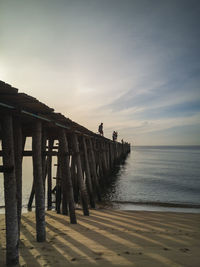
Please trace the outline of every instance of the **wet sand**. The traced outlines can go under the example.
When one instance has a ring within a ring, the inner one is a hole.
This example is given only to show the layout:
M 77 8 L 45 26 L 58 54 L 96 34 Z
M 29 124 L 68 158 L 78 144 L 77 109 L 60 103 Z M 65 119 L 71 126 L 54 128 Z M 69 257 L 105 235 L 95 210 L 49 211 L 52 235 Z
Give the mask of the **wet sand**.
M 20 251 L 20 266 L 99 266 L 139 266 L 137 267 L 177 266 L 200 267 L 200 214 L 184 213 L 132 211 L 108 210 L 90 210 L 91 215 L 88 217 L 82 215 L 82 211 L 78 210 L 77 213 L 78 225 L 73 225 L 69 224 L 69 218 L 63 215 L 59 215 L 52 211 L 46 213 L 47 239 L 45 243 L 37 243 L 35 240 L 35 212 L 23 214 L 22 219 Z M 5 266 L 5 232 L 4 215 L 0 215 L 0 266 Z

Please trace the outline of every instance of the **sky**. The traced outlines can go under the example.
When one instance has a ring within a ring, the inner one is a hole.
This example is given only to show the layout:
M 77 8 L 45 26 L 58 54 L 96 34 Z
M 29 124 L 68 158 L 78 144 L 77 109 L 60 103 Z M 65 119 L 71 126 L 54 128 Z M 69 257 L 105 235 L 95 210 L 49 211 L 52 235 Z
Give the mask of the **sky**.
M 103 121 L 105 137 L 111 138 L 113 130 L 118 131 L 119 140 L 123 139 L 134 145 L 200 145 L 200 0 L 47 0 L 0 0 L 0 79 L 19 89 L 19 91 L 35 97 L 64 115 L 93 131 L 97 133 L 98 125 Z

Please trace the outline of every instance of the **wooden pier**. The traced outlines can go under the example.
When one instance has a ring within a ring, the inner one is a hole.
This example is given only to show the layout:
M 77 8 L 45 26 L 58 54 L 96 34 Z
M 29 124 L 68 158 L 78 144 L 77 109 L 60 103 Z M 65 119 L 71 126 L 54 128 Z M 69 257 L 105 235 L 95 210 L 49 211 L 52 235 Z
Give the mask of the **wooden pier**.
M 53 109 L 35 99 L 35 98 L 23 93 L 19 93 L 17 89 L 1 81 L 0 82 L 0 139 L 2 143 L 2 148 L 0 155 L 3 159 L 3 164 L 0 169 L 4 174 L 5 211 L 6 225 L 6 259 L 7 265 L 13 266 L 19 263 L 19 253 L 18 248 L 20 237 L 20 227 L 22 204 L 22 164 L 24 155 L 32 157 L 33 163 L 33 184 L 27 209 L 31 210 L 34 197 L 35 197 L 36 227 L 36 238 L 38 242 L 44 242 L 46 237 L 45 227 L 45 196 L 47 201 L 47 209 L 52 210 L 52 191 L 54 191 L 56 196 L 56 212 L 68 215 L 72 224 L 77 223 L 75 208 L 75 203 L 81 203 L 84 216 L 89 216 L 89 208 L 95 208 L 97 201 L 101 201 L 101 185 L 106 184 L 108 177 L 111 172 L 120 161 L 125 159 L 130 150 L 130 144 L 125 142 L 121 143 L 112 141 L 95 133 L 80 125 L 59 113 L 55 113 Z M 57 156 L 57 173 L 56 177 L 52 177 L 52 157 Z M 32 138 L 32 150 L 26 151 L 25 144 L 27 136 Z M 56 178 L 56 187 L 52 189 L 52 179 Z M 47 189 L 44 188 L 47 183 Z

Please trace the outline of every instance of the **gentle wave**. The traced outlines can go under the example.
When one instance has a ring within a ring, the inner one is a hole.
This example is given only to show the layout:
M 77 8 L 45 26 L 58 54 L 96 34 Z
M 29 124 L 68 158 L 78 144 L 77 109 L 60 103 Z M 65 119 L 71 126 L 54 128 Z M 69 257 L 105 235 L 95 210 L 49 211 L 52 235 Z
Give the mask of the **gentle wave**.
M 147 202 L 143 201 L 138 202 L 136 201 L 137 202 L 131 201 L 112 201 L 113 204 L 122 204 L 139 205 L 145 205 L 154 206 L 165 207 L 169 207 L 186 208 L 198 208 L 198 209 L 200 208 L 200 204 L 194 204 L 190 203 L 192 204 L 186 203 L 178 203 L 162 202 L 155 202 L 151 201 Z
M 113 203 L 120 204 L 117 206 L 126 206 L 138 208 L 140 205 L 149 210 L 150 206 L 168 208 L 193 208 L 200 209 L 200 146 L 161 146 L 157 147 L 149 146 L 142 146 L 140 147 L 133 147 L 130 156 L 127 158 L 126 163 L 120 170 L 118 174 L 114 177 L 111 188 L 106 188 L 105 200 Z

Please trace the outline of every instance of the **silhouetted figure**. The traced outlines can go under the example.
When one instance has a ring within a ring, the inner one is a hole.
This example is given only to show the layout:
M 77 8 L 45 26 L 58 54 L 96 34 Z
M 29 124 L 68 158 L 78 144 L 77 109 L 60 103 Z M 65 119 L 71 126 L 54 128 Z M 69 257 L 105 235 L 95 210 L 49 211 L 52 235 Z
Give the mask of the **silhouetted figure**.
M 103 124 L 102 122 L 99 126 L 98 131 L 102 137 L 103 135 Z
M 117 139 L 118 134 L 117 131 L 113 131 L 113 136 L 112 134 L 113 141 L 116 141 Z
M 117 130 L 115 133 L 115 141 L 117 141 L 118 134 Z
M 112 136 L 113 141 L 115 141 L 115 136 L 116 132 L 114 130 Z

